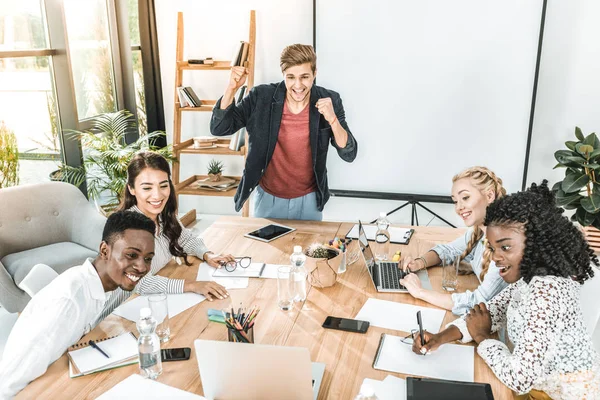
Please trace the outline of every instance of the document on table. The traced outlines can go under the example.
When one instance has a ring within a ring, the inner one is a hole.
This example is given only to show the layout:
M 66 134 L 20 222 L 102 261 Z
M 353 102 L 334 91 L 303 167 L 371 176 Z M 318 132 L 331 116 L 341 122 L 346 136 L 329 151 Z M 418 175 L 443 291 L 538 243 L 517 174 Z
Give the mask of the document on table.
M 406 380 L 389 375 L 382 381 L 365 378 L 363 384 L 367 383 L 374 389 L 378 400 L 407 400 Z
M 262 274 L 265 267 L 265 263 L 251 263 L 247 268 L 243 268 L 238 266 L 234 271 L 230 272 L 224 268 L 216 269 L 212 276 L 213 278 L 220 277 L 225 277 L 229 278 L 234 277 L 246 277 L 259 278 Z
M 214 281 L 223 286 L 228 290 L 233 289 L 240 289 L 247 288 L 249 284 L 249 278 L 245 277 L 213 277 L 214 272 L 218 270 L 217 269 L 208 265 L 207 263 L 201 263 L 199 267 L 196 281 Z
M 431 333 L 436 333 L 440 330 L 446 311 L 395 302 L 369 298 L 358 313 L 354 319 L 369 321 L 371 325 L 385 328 L 409 332 L 413 329 L 418 329 L 416 314 L 420 310 L 424 329 Z
M 205 400 L 204 397 L 175 388 L 159 382 L 150 379 L 146 379 L 137 374 L 133 374 L 119 383 L 109 390 L 97 398 L 98 400 L 121 399 L 136 400 L 157 399 L 186 399 Z
M 412 345 L 403 341 L 402 337 L 382 334 L 379 346 L 373 366 L 376 369 L 412 375 L 457 381 L 474 382 L 474 347 L 465 345 L 445 344 L 434 351 L 425 355 L 415 354 L 412 350 Z
M 204 296 L 195 293 L 191 293 L 176 294 L 167 294 L 167 298 L 169 317 L 171 318 L 184 311 L 205 300 Z M 113 311 L 114 314 L 134 322 L 138 321 L 140 317 L 140 310 L 145 307 L 149 307 L 148 302 L 148 296 L 140 296 L 125 302 Z
M 286 266 L 290 266 L 288 265 L 284 265 L 266 264 L 265 268 L 262 275 L 261 274 L 261 278 L 273 279 L 277 279 L 277 271 L 279 267 Z

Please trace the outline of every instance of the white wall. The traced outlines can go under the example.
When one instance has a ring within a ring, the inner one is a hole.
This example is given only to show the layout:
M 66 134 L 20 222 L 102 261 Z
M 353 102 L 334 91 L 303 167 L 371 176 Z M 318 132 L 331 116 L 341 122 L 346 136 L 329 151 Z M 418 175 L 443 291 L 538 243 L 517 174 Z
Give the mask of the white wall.
M 546 177 L 551 183 L 564 178 L 564 169 L 551 170 L 556 164 L 553 154 L 556 150 L 566 148 L 563 143 L 568 140 L 574 140 L 574 126 L 580 126 L 585 134 L 596 132 L 600 134 L 600 31 L 600 3 L 596 0 L 572 0 L 567 2 L 559 0 L 549 0 L 546 18 L 546 27 L 544 39 L 532 140 L 530 164 L 528 174 L 528 183 L 537 182 Z
M 598 43 L 600 27 L 595 21 L 600 20 L 600 3 L 595 0 L 549 0 L 530 160 L 528 183 L 546 178 L 552 182 L 562 178 L 562 170 L 553 171 L 555 150 L 561 148 L 565 140 L 572 140 L 574 126 L 578 125 L 587 133 L 600 130 L 600 47 Z M 312 43 L 312 2 L 308 0 L 293 0 L 282 2 L 274 0 L 223 0 L 219 2 L 184 0 L 168 2 L 164 0 L 157 2 L 157 9 L 161 66 L 167 130 L 170 135 L 172 130 L 176 11 L 183 10 L 186 23 L 186 45 L 185 57 L 196 58 L 211 56 L 229 60 L 234 42 L 247 38 L 248 11 L 252 8 L 257 9 L 257 33 L 256 84 L 280 80 L 279 53 L 285 45 L 298 42 Z M 331 198 L 325 209 L 324 216 L 325 220 L 374 220 L 380 211 L 389 211 L 403 203 L 399 202 L 359 199 Z M 196 72 L 184 76 L 184 81 L 206 98 L 218 98 L 226 84 L 227 72 Z M 200 213 L 235 214 L 231 198 L 191 196 L 180 196 L 180 207 L 183 212 L 195 207 Z M 184 115 L 183 138 L 208 134 L 208 114 Z M 183 158 L 182 176 L 203 172 L 209 159 L 205 156 L 188 155 Z M 424 204 L 460 227 L 462 221 L 454 214 L 452 205 Z M 239 174 L 242 168 L 241 158 L 223 157 L 230 168 L 226 173 Z M 406 207 L 389 218 L 396 223 L 410 223 L 410 207 Z M 438 219 L 430 220 L 431 216 L 423 210 L 419 210 L 420 224 L 443 225 Z M 451 181 L 439 189 L 439 193 L 450 193 Z M 489 138 L 489 149 L 493 152 L 495 142 L 504 138 Z M 225 30 L 219 29 L 228 20 L 230 26 Z M 512 163 L 511 154 L 506 154 L 506 163 Z M 209 83 L 202 74 L 211 74 Z M 330 186 L 336 188 L 335 182 L 330 182 Z

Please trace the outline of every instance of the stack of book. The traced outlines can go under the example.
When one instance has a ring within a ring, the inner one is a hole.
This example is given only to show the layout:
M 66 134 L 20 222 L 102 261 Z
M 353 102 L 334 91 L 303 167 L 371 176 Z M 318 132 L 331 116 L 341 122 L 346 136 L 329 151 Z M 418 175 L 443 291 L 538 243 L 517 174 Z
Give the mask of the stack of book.
M 231 67 L 238 66 L 245 66 L 245 62 L 247 61 L 249 52 L 249 42 L 242 41 L 235 47 L 231 62 Z
M 179 99 L 180 107 L 198 107 L 202 105 L 201 101 L 191 87 L 182 87 L 177 87 L 177 91 Z
M 196 181 L 197 187 L 203 189 L 207 189 L 215 191 L 224 192 L 236 187 L 240 184 L 236 179 L 229 177 L 223 177 L 218 181 L 212 181 L 208 178 L 203 179 Z
M 193 147 L 197 149 L 206 148 L 212 148 L 216 147 L 216 143 L 218 139 L 212 136 L 199 136 L 193 138 L 194 143 Z
M 92 345 L 91 342 L 85 342 L 72 346 L 68 352 L 70 375 L 72 377 L 76 377 L 123 366 L 132 364 L 138 362 L 138 357 L 137 338 L 130 332 L 114 337 L 99 340 Z

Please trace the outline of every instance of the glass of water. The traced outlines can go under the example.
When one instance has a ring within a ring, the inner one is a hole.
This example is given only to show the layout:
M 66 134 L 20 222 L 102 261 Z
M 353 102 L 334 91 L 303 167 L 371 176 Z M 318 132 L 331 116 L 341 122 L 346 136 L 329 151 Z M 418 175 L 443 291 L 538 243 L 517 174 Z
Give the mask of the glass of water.
M 159 293 L 157 294 L 153 294 L 148 297 L 148 301 L 152 314 L 152 316 L 156 319 L 157 323 L 156 333 L 162 343 L 166 342 L 170 339 L 169 316 L 168 312 L 167 293 Z
M 294 282 L 291 276 L 291 266 L 282 266 L 278 268 L 277 276 L 278 290 L 278 305 L 281 310 L 286 311 L 290 310 L 293 306 L 294 294 Z
M 448 261 L 442 259 L 442 269 L 443 267 L 442 276 L 442 287 L 445 291 L 450 292 L 454 292 L 457 290 L 458 282 L 458 269 L 461 261 L 460 256 Z

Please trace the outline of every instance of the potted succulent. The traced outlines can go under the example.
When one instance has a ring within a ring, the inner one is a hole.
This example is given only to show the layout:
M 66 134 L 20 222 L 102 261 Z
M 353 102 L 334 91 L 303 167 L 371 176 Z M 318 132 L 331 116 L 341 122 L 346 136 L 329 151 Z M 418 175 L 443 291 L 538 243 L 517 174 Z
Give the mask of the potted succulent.
M 555 193 L 557 205 L 569 210 L 576 210 L 571 218 L 582 226 L 590 244 L 596 251 L 600 250 L 600 243 L 594 243 L 594 236 L 600 236 L 600 178 L 600 141 L 595 133 L 585 136 L 579 127 L 575 127 L 575 133 L 576 141 L 569 141 L 565 143 L 567 150 L 559 150 L 555 152 L 555 157 L 558 163 L 554 168 L 565 168 L 565 176 L 563 180 L 556 183 L 552 188 Z
M 19 160 L 16 136 L 13 131 L 8 128 L 4 123 L 4 121 L 0 121 L 0 188 L 19 185 L 19 177 L 18 173 L 19 167 Z
M 208 166 L 208 172 L 209 180 L 212 182 L 217 182 L 221 180 L 222 173 L 224 168 L 223 162 L 212 159 L 209 163 Z
M 338 271 L 341 262 L 343 262 L 342 258 L 344 254 L 340 250 L 318 243 L 314 243 L 306 249 L 305 254 L 307 256 L 306 267 L 308 274 L 308 278 L 311 285 L 317 287 L 329 287 L 335 284 L 337 279 Z
M 67 135 L 72 139 L 77 139 L 81 141 L 84 158 L 83 166 L 73 167 L 62 164 L 60 169 L 63 180 L 78 186 L 86 180 L 89 197 L 95 201 L 103 199 L 103 210 L 109 212 L 115 209 L 121 201 L 121 197 L 126 185 L 127 177 L 127 167 L 132 157 L 139 151 L 155 151 L 169 160 L 174 161 L 171 145 L 161 149 L 153 145 L 151 139 L 164 135 L 164 132 L 158 131 L 139 135 L 138 139 L 131 143 L 126 143 L 126 135 L 133 132 L 137 132 L 137 124 L 132 114 L 125 110 L 99 115 L 92 120 L 92 128 L 87 131 L 67 131 Z

